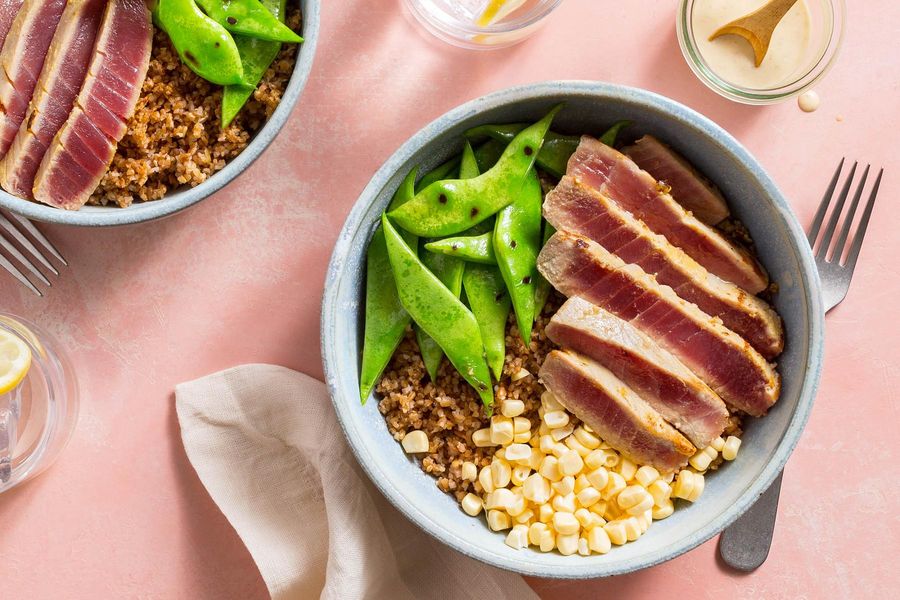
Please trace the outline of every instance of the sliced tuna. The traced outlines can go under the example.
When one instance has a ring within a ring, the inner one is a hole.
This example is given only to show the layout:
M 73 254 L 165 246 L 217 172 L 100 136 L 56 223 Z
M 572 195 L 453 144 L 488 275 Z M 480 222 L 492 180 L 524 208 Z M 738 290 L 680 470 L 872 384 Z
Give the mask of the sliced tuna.
M 663 419 L 650 405 L 605 367 L 586 357 L 574 353 L 554 350 L 546 358 L 540 370 L 540 378 L 549 391 L 571 412 L 588 425 L 608 444 L 638 464 L 649 464 L 665 472 L 672 471 L 685 465 L 696 449 L 690 442 Z
M 674 426 L 699 448 L 705 447 L 723 432 L 728 416 L 726 406 L 719 396 L 676 358 L 631 324 L 592 304 L 581 298 L 575 297 L 565 302 L 546 327 L 546 334 L 557 345 L 574 350 L 602 364 L 640 396 L 665 419 Z
M 656 276 L 659 283 L 672 287 L 681 298 L 698 305 L 705 313 L 720 317 L 726 326 L 746 339 L 766 358 L 773 358 L 783 351 L 783 331 L 780 317 L 768 304 L 761 299 L 710 273 L 679 248 L 670 244 L 665 237 L 655 234 L 644 224 L 600 192 L 567 175 L 546 197 L 543 210 L 545 218 L 556 228 L 589 237 L 626 262 L 637 264 L 646 272 Z
M 614 200 L 623 208 L 646 223 L 651 230 L 666 237 L 670 243 L 677 246 L 712 273 L 755 294 L 765 289 L 768 284 L 768 277 L 762 267 L 747 251 L 732 244 L 719 232 L 703 223 L 682 208 L 650 174 L 640 169 L 631 159 L 591 137 L 584 135 L 578 148 L 569 160 L 567 173 L 582 180 Z
M 38 169 L 34 185 L 34 197 L 41 202 L 66 209 L 77 209 L 87 201 L 101 180 L 114 156 L 117 144 L 127 130 L 127 122 L 133 113 L 148 69 L 153 33 L 150 13 L 143 0 L 109 0 L 100 29 L 86 79 L 81 88 L 71 114 L 54 138 Z
M 780 391 L 780 379 L 774 368 L 742 338 L 724 326 L 718 318 L 711 317 L 696 306 L 680 298 L 670 287 L 662 285 L 636 265 L 626 263 L 590 239 L 558 231 L 543 248 L 538 261 L 539 270 L 554 287 L 566 296 L 579 296 L 629 322 L 676 357 L 706 383 L 729 405 L 755 416 L 762 416 L 777 399 Z
M 86 77 L 94 46 L 106 6 L 106 0 L 69 0 L 58 25 L 26 116 L 6 156 L 0 163 L 0 186 L 12 194 L 31 199 L 34 179 L 41 162 L 54 137 L 69 116 L 82 84 Z
M 0 52 L 0 123 L 0 159 L 5 157 L 24 119 L 49 48 L 61 16 L 66 5 L 66 0 L 25 0 L 11 26 Z
M 669 187 L 671 196 L 680 204 L 702 222 L 708 225 L 715 225 L 729 216 L 729 210 L 726 202 L 717 188 L 680 155 L 651 135 L 645 135 L 633 145 L 622 150 L 641 168 L 646 171 L 661 183 Z
M 22 5 L 24 0 L 0 0 L 0 47 L 1 49 L 7 36 L 11 28 L 14 20 L 18 13 Z

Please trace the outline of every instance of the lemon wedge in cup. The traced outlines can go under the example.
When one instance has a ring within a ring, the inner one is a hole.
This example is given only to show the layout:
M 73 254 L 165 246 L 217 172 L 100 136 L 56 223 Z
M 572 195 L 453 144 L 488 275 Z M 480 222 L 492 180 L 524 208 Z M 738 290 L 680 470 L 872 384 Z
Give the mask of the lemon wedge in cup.
M 525 4 L 526 0 L 490 0 L 487 6 L 476 22 L 477 26 L 482 27 L 486 27 L 504 18 Z
M 32 359 L 31 350 L 25 342 L 4 329 L 0 329 L 0 395 L 10 392 L 17 387 L 26 376 L 30 368 Z

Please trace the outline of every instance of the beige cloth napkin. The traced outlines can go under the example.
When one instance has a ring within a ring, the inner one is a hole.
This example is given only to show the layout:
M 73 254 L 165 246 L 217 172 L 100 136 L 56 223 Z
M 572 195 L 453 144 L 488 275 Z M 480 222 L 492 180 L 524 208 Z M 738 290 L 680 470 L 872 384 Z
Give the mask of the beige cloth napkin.
M 401 516 L 369 482 L 347 446 L 323 383 L 300 373 L 272 365 L 244 365 L 176 386 L 176 405 L 185 449 L 203 484 L 248 547 L 274 600 L 321 598 L 346 600 L 359 599 L 527 599 L 538 598 L 519 576 L 483 565 L 440 544 Z

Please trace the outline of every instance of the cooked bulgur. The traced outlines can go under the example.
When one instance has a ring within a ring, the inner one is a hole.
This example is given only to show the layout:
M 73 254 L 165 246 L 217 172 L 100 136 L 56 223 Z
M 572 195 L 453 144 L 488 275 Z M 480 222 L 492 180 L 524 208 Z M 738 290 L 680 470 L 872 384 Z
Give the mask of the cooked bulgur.
M 220 127 L 222 88 L 199 77 L 182 63 L 165 33 L 156 29 L 149 68 L 136 109 L 110 167 L 90 200 L 89 204 L 128 206 L 136 199 L 147 201 L 160 199 L 168 192 L 184 185 L 196 186 L 221 169 L 243 150 L 279 104 L 295 64 L 298 44 L 286 44 L 268 70 L 251 98 L 225 131 Z M 287 24 L 296 31 L 300 31 L 301 15 L 298 7 L 288 12 Z

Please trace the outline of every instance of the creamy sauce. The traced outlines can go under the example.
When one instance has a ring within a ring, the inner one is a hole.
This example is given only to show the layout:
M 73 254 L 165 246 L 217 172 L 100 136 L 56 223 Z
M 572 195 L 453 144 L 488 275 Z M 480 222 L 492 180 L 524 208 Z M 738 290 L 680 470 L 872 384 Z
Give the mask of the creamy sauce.
M 810 42 L 810 13 L 805 0 L 799 0 L 787 13 L 773 32 L 768 51 L 760 67 L 756 67 L 752 48 L 745 39 L 734 35 L 725 35 L 709 42 L 710 35 L 722 26 L 763 6 L 769 0 L 695 0 L 692 15 L 692 29 L 700 54 L 710 69 L 727 82 L 745 88 L 761 90 L 775 88 L 790 83 L 800 72 L 807 62 L 806 57 Z
M 811 90 L 806 92 L 799 96 L 798 100 L 798 104 L 801 110 L 808 113 L 814 112 L 819 107 L 820 101 L 820 97 L 816 92 Z

